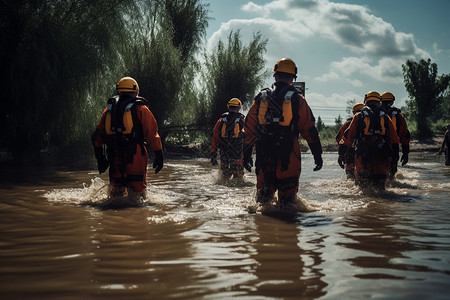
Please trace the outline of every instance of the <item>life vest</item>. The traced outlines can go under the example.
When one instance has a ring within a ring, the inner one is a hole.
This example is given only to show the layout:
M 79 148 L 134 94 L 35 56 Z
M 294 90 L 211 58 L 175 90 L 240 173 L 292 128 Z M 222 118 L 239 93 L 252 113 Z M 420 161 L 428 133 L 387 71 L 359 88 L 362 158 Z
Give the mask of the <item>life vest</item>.
M 222 116 L 220 132 L 219 145 L 218 145 L 221 152 L 221 160 L 224 161 L 231 159 L 239 159 L 243 156 L 244 133 L 243 135 L 244 122 L 242 121 L 245 116 L 240 113 L 233 113 L 225 112 Z
M 123 102 L 119 102 L 119 95 L 108 99 L 108 103 L 105 115 L 105 132 L 107 136 L 116 135 L 124 135 L 134 139 L 143 138 L 143 136 L 137 136 L 140 134 L 142 135 L 142 124 L 137 115 L 136 105 L 145 105 L 146 100 L 143 97 L 123 99 Z
M 386 158 L 392 154 L 392 151 L 389 138 L 387 114 L 379 107 L 372 109 L 369 107 L 365 107 L 360 111 L 358 132 L 359 133 L 356 144 L 356 154 L 365 157 L 377 157 Z
M 259 164 L 264 161 L 263 157 L 271 157 L 274 163 L 277 159 L 281 159 L 281 168 L 285 171 L 288 167 L 291 153 L 294 146 L 294 140 L 298 133 L 297 127 L 295 125 L 298 118 L 296 113 L 298 106 L 298 92 L 292 85 L 283 86 L 275 95 L 275 90 L 267 88 L 262 90 L 255 100 L 257 105 L 257 119 L 261 134 L 256 146 L 261 151 L 257 151 L 257 169 L 259 169 Z M 292 98 L 297 95 L 297 99 Z
M 241 113 L 236 113 L 232 115 L 228 112 L 225 112 L 222 116 L 221 138 L 226 139 L 234 138 L 233 139 L 243 138 L 243 132 L 242 132 L 244 125 L 242 121 L 244 117 Z M 231 119 L 230 118 L 230 117 L 235 117 Z
M 393 107 L 391 107 L 388 112 L 389 115 L 391 119 L 394 126 L 395 131 L 397 132 L 397 130 L 400 126 L 400 118 L 396 117 L 401 113 L 401 110 L 397 108 Z
M 292 103 L 291 99 L 295 92 L 294 90 L 288 90 L 284 96 L 284 100 L 281 107 L 277 106 L 275 101 L 269 99 L 271 93 L 271 89 L 265 89 L 261 91 L 261 95 L 258 114 L 258 123 L 261 125 L 265 125 L 266 123 L 273 124 L 277 124 L 281 126 L 290 126 L 293 116 L 292 109 Z
M 367 136 L 372 135 L 382 135 L 382 136 L 386 135 L 386 131 L 385 122 L 386 115 L 384 111 L 382 110 L 378 110 L 374 113 L 373 110 L 368 107 L 366 107 L 360 112 L 363 116 L 364 129 L 363 134 Z M 379 111 L 378 117 L 377 115 L 377 111 Z
M 104 118 L 104 132 L 102 133 L 105 138 L 107 149 L 108 158 L 119 157 L 119 167 L 123 169 L 125 168 L 125 164 L 132 163 L 134 154 L 136 154 L 136 145 L 140 145 L 142 155 L 146 154 L 144 143 L 142 124 L 137 114 L 137 110 L 136 106 L 146 104 L 146 100 L 140 97 L 134 98 L 132 97 L 120 99 L 118 95 L 108 99 L 108 103 Z

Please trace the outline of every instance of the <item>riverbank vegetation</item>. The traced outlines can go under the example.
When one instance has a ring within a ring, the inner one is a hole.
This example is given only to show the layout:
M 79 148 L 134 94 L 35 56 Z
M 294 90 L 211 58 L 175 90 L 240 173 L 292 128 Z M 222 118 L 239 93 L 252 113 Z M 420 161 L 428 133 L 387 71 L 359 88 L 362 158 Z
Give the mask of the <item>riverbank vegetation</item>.
M 243 42 L 239 32 L 231 32 L 227 40 L 219 42 L 206 52 L 205 40 L 209 17 L 208 5 L 199 0 L 76 0 L 46 0 L 42 1 L 6 0 L 1 3 L 0 33 L 1 37 L 0 52 L 3 64 L 1 71 L 3 99 L 0 103 L 1 117 L 0 151 L 18 160 L 37 158 L 47 153 L 75 156 L 91 153 L 90 137 L 106 104 L 107 98 L 115 93 L 115 84 L 122 76 L 132 76 L 138 81 L 142 96 L 150 100 L 150 108 L 159 122 L 161 138 L 168 143 L 185 145 L 194 143 L 207 144 L 214 124 L 226 107 L 226 102 L 232 97 L 241 98 L 245 109 L 251 104 L 253 96 L 270 74 L 263 57 L 268 41 L 258 32 L 247 44 Z M 403 66 L 406 88 L 411 98 L 403 110 L 414 137 L 426 139 L 443 133 L 444 127 L 450 120 L 449 75 L 437 75 L 437 65 L 423 59 L 419 62 L 407 61 Z M 324 141 L 333 139 L 343 121 L 338 117 L 335 126 L 321 126 L 320 131 Z

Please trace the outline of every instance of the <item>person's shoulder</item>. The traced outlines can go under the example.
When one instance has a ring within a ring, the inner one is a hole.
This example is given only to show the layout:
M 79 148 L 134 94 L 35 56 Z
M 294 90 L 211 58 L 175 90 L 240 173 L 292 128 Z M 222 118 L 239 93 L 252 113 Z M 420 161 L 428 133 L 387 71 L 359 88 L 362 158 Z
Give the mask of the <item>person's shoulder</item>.
M 254 99 L 257 103 L 258 102 L 262 99 L 263 100 L 271 95 L 272 90 L 269 88 L 267 87 L 260 90 L 259 91 L 256 95 Z
M 149 102 L 148 100 L 143 97 L 142 97 L 139 96 L 134 99 L 134 103 L 138 106 L 148 106 Z
M 113 104 L 117 103 L 119 99 L 119 95 L 113 95 L 115 96 L 111 96 L 109 99 L 108 97 L 107 104 Z

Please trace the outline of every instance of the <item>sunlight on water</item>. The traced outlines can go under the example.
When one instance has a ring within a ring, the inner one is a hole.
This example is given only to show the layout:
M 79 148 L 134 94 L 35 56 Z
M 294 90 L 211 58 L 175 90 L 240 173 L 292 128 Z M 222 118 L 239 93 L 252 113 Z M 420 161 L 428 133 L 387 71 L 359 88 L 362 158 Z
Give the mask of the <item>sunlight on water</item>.
M 319 179 L 304 185 L 301 191 L 302 196 L 300 196 L 301 200 L 310 211 L 349 211 L 366 207 L 370 202 L 367 201 L 359 188 L 357 188 L 352 180 L 347 180 L 344 175 L 340 178 L 336 179 Z

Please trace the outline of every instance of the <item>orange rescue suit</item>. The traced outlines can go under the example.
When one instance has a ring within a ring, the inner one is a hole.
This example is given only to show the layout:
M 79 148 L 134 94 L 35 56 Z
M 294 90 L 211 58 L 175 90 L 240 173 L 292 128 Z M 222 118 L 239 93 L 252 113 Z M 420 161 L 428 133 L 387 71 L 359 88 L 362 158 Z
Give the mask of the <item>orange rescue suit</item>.
M 245 126 L 245 137 L 244 150 L 256 144 L 256 161 L 257 189 L 267 188 L 272 195 L 278 190 L 279 197 L 287 197 L 298 193 L 298 185 L 301 172 L 301 158 L 300 145 L 298 140 L 299 134 L 310 144 L 318 145 L 314 154 L 322 154 L 319 136 L 315 124 L 315 119 L 309 106 L 304 97 L 297 92 L 295 88 L 284 82 L 279 81 L 274 83 L 274 89 L 263 89 L 256 97 L 246 117 Z M 271 128 L 275 128 L 274 133 L 270 132 Z M 281 134 L 282 140 L 278 139 Z
M 104 110 L 93 137 L 93 147 L 102 147 L 103 144 L 107 144 L 108 160 L 110 164 L 109 174 L 110 182 L 113 186 L 126 186 L 130 187 L 136 192 L 142 192 L 146 187 L 146 180 L 148 156 L 147 148 L 143 146 L 143 142 L 147 143 L 153 151 L 162 150 L 162 145 L 160 137 L 158 133 L 158 126 L 155 118 L 146 105 L 131 102 L 132 105 L 127 106 L 123 113 L 123 123 L 124 127 L 121 131 L 122 134 L 127 135 L 131 134 L 132 127 L 138 130 L 142 133 L 142 144 L 136 143 L 136 145 L 129 145 L 128 151 L 124 151 L 126 164 L 123 175 L 120 170 L 119 165 L 119 156 L 110 149 L 111 145 L 108 145 L 108 140 L 113 133 L 111 122 L 111 109 L 110 105 Z M 130 101 L 129 97 L 121 96 L 118 100 L 116 106 L 122 101 Z M 131 110 L 134 109 L 138 120 L 133 120 Z M 130 147 L 132 151 L 129 151 Z
M 343 137 L 341 143 L 349 147 L 356 141 L 355 174 L 355 180 L 359 183 L 367 182 L 370 181 L 375 184 L 384 187 L 390 167 L 391 156 L 373 155 L 369 155 L 368 151 L 362 148 L 362 139 L 374 134 L 369 129 L 371 120 L 367 116 L 367 111 L 372 111 L 375 116 L 371 119 L 379 118 L 381 127 L 380 126 L 378 135 L 386 137 L 385 138 L 390 144 L 384 145 L 390 149 L 395 144 L 398 150 L 399 139 L 392 121 L 379 107 L 373 108 L 366 107 L 359 112 L 355 114 L 348 128 L 345 132 Z M 375 149 L 370 149 L 373 153 L 382 152 Z
M 244 123 L 244 115 L 238 112 L 225 112 L 214 126 L 211 138 L 211 152 L 215 153 L 220 149 L 220 166 L 224 175 L 228 177 L 232 175 L 242 176 L 244 173 L 243 161 Z

